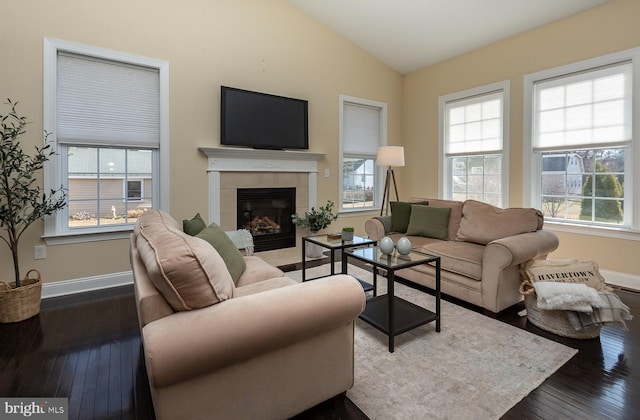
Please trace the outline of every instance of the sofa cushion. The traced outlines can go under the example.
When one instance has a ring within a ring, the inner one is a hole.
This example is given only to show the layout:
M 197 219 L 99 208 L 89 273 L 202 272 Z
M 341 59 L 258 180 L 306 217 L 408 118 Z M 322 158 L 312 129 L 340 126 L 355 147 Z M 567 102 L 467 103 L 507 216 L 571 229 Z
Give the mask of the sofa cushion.
M 222 258 L 235 284 L 247 267 L 243 256 L 240 252 L 237 247 L 225 232 L 217 224 L 213 223 L 206 227 L 195 236 L 204 240 L 213 246 L 217 252 Z
M 451 211 L 449 219 L 448 232 L 448 240 L 454 240 L 459 229 L 462 216 L 462 210 L 463 202 L 452 200 L 446 200 L 417 197 L 412 197 L 408 200 L 413 203 L 416 203 L 427 200 L 430 207 L 445 208 L 451 208 Z
M 448 226 L 451 208 L 439 208 L 415 204 L 411 206 L 411 212 L 409 224 L 407 228 L 407 235 L 416 235 L 429 237 L 444 240 L 448 240 Z
M 446 241 L 440 241 L 440 242 L 428 244 L 423 247 L 422 251 L 429 254 L 441 257 L 441 269 L 459 274 L 480 281 L 482 278 L 482 262 L 485 246 L 468 242 Z
M 188 234 L 192 236 L 196 235 L 206 228 L 206 224 L 199 212 L 191 219 L 187 220 L 183 220 L 183 231 Z
M 234 284 L 222 258 L 207 242 L 199 238 L 190 236 L 175 227 L 169 227 L 161 223 L 147 224 L 143 220 L 140 226 L 136 244 L 140 257 L 146 267 L 149 277 L 155 286 L 175 311 L 182 311 L 196 309 L 212 305 L 230 298 L 233 294 Z
M 543 221 L 543 216 L 540 211 L 532 208 L 514 208 L 502 209 L 489 204 L 473 200 L 466 200 L 462 208 L 463 215 L 458 232 L 456 236 L 456 240 L 477 243 L 485 245 L 494 240 L 511 236 L 523 233 L 532 232 L 541 229 Z
M 244 256 L 246 267 L 236 283 L 236 286 L 239 287 L 277 277 L 284 277 L 284 272 L 278 268 L 266 262 L 261 258 L 257 256 Z
M 179 222 L 174 219 L 171 215 L 161 210 L 156 209 L 152 209 L 143 213 L 138 219 L 138 220 L 134 226 L 134 234 L 138 235 L 141 229 L 146 227 L 159 225 L 169 229 L 169 227 L 180 230 L 181 226 Z
M 410 220 L 411 210 L 412 203 L 408 202 L 394 201 L 389 203 L 391 210 L 391 231 L 396 232 L 402 233 L 406 233 L 408 225 Z M 414 204 L 420 204 L 427 205 L 429 201 L 422 201 Z

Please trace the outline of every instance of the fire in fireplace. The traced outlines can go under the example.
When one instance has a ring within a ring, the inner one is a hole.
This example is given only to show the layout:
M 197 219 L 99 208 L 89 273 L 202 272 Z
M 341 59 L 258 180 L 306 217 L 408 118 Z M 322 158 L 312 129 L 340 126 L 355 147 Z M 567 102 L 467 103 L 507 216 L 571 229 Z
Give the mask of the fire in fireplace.
M 250 231 L 253 237 L 256 252 L 291 247 L 295 247 L 296 243 L 295 227 L 290 216 L 295 212 L 296 188 L 245 188 L 237 190 L 237 229 L 246 229 Z

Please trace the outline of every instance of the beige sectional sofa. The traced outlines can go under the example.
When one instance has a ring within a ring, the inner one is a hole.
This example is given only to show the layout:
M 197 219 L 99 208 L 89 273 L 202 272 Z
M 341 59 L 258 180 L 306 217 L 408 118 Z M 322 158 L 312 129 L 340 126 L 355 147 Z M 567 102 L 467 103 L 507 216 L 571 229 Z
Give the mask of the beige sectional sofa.
M 390 216 L 373 217 L 365 222 L 365 230 L 370 238 L 379 240 L 386 235 L 395 241 L 405 235 L 412 243 L 413 249 L 441 257 L 441 286 L 442 292 L 483 308 L 490 312 L 497 313 L 521 301 L 522 297 L 518 290 L 521 280 L 519 265 L 533 259 L 544 259 L 559 246 L 559 240 L 553 233 L 542 230 L 543 216 L 538 210 L 521 208 L 501 209 L 487 204 L 472 200 L 462 202 L 429 198 L 413 197 L 407 202 L 391 203 L 392 212 Z M 435 269 L 427 264 L 398 271 L 396 275 L 429 288 L 435 289 Z
M 145 361 L 156 417 L 160 419 L 285 419 L 344 392 L 352 386 L 354 378 L 354 321 L 365 307 L 365 295 L 359 283 L 350 275 L 338 275 L 301 284 L 285 276 L 283 272 L 255 256 L 242 257 L 244 268 L 234 282 L 223 258 L 209 242 L 184 233 L 180 224 L 164 211 L 152 210 L 140 217 L 131 236 L 130 255 Z

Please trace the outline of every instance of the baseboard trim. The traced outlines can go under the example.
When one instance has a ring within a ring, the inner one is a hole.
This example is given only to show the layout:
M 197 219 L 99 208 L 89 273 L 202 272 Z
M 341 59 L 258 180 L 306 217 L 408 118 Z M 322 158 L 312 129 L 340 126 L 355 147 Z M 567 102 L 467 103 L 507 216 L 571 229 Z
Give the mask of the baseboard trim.
M 624 273 L 601 269 L 600 271 L 601 275 L 605 278 L 606 283 L 609 284 L 637 291 L 640 291 L 640 276 Z
M 43 284 L 42 291 L 42 297 L 43 299 L 99 290 L 128 285 L 133 283 L 133 276 L 131 271 L 126 272 L 114 273 L 104 275 L 75 279 Z
M 43 299 L 80 293 L 128 285 L 133 283 L 133 273 L 130 271 L 83 278 L 43 284 L 42 295 Z M 633 290 L 640 291 L 640 276 L 607 270 L 599 270 L 607 283 L 613 285 Z

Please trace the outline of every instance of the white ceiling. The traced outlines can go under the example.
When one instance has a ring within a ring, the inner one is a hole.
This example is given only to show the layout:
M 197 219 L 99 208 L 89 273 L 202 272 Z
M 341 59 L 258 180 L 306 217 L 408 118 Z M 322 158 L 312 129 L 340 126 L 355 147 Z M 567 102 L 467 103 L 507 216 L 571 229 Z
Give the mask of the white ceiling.
M 288 0 L 291 4 L 360 47 L 403 75 L 515 35 L 607 2 L 612 0 Z

